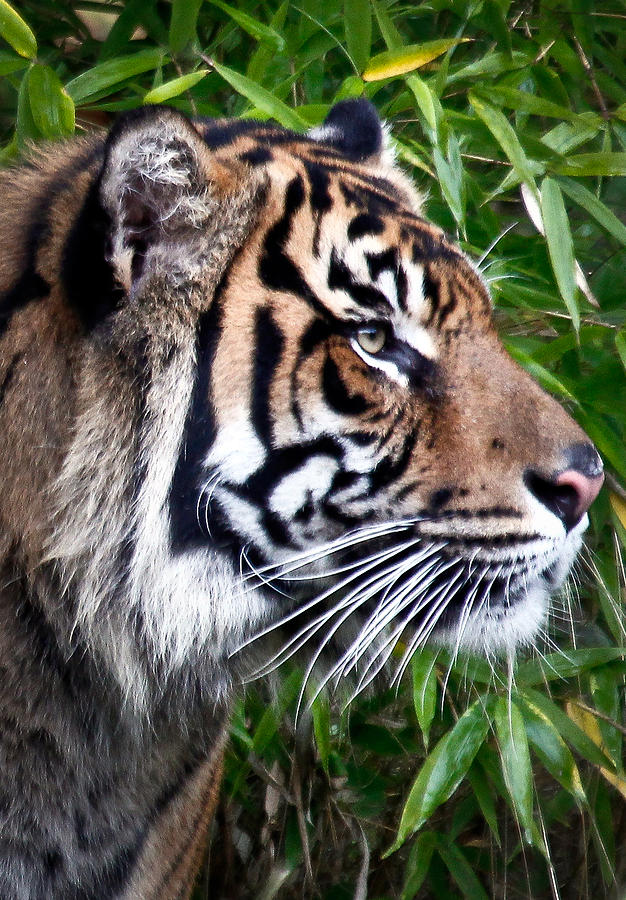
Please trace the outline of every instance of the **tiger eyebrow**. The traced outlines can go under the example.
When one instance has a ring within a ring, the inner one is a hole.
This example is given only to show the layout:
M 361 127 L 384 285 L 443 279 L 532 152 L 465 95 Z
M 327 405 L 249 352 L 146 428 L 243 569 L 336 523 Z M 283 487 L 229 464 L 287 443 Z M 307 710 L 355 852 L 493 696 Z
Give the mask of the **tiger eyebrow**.
M 355 280 L 352 273 L 347 265 L 338 255 L 333 247 L 328 273 L 328 288 L 344 290 L 358 303 L 368 309 L 393 311 L 392 305 L 383 292 L 372 286 L 361 284 Z

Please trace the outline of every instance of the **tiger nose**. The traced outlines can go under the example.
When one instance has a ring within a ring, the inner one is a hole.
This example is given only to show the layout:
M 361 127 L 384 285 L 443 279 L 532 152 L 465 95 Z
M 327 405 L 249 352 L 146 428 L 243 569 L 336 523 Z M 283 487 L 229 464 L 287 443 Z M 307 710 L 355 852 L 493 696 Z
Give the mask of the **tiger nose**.
M 564 468 L 557 470 L 553 475 L 546 477 L 535 470 L 527 469 L 524 477 L 525 485 L 537 499 L 562 521 L 568 532 L 578 524 L 598 494 L 604 481 L 603 464 L 594 446 L 589 443 L 582 443 L 571 446 L 565 454 L 566 461 Z

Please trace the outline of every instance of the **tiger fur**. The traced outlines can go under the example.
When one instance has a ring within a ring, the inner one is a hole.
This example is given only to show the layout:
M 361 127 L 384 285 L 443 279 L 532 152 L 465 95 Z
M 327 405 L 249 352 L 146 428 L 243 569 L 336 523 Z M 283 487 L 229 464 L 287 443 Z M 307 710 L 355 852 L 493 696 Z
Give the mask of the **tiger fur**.
M 546 619 L 549 594 L 562 582 L 579 547 L 588 507 L 602 482 L 600 458 L 576 424 L 506 354 L 494 333 L 489 295 L 477 271 L 439 229 L 423 220 L 417 192 L 392 159 L 377 115 L 365 100 L 335 105 L 324 124 L 303 136 L 259 122 L 195 121 L 167 108 L 148 108 L 122 116 L 110 132 L 40 149 L 29 163 L 2 173 L 0 288 L 0 454 L 4 475 L 0 501 L 0 763 L 0 896 L 6 900 L 188 897 L 215 803 L 230 696 L 254 656 L 262 670 L 264 639 L 252 639 L 282 623 L 279 649 L 267 651 L 268 667 L 299 649 L 337 678 L 352 672 L 361 684 L 381 667 L 401 633 L 409 627 L 408 653 L 428 637 L 495 655 L 533 641 Z

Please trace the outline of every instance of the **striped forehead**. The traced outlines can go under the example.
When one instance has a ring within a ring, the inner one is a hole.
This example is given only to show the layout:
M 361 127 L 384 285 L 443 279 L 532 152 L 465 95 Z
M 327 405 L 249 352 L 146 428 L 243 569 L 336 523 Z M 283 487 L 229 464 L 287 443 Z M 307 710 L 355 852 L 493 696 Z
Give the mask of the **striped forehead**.
M 235 159 L 267 174 L 270 191 L 273 184 L 285 232 L 284 248 L 321 305 L 333 316 L 345 320 L 371 321 L 385 318 L 407 328 L 405 336 L 412 344 L 411 331 L 414 326 L 432 322 L 439 280 L 444 270 L 471 268 L 463 255 L 445 239 L 444 233 L 414 212 L 419 204 L 416 192 L 410 194 L 404 177 L 396 183 L 376 165 L 351 161 L 331 146 L 264 123 L 231 121 L 211 124 L 204 137 L 224 161 Z

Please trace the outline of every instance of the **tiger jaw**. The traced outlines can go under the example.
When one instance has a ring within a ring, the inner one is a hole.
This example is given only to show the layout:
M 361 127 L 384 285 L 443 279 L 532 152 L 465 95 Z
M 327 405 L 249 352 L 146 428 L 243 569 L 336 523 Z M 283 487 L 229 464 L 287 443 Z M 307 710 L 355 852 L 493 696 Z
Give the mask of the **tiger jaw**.
M 561 586 L 580 547 L 587 520 L 586 516 L 567 534 L 557 527 L 553 536 L 493 551 L 479 544 L 472 549 L 469 542 L 446 540 L 435 541 L 419 534 L 419 524 L 409 521 L 365 528 L 254 573 L 274 595 L 270 619 L 274 622 L 261 631 L 260 636 L 286 625 L 279 649 L 255 674 L 265 674 L 302 649 L 311 661 L 310 669 L 331 646 L 339 659 L 327 669 L 324 682 L 358 673 L 358 691 L 386 664 L 399 640 L 407 647 L 395 672 L 398 678 L 411 657 L 427 640 L 447 646 L 455 653 L 462 649 L 492 658 L 502 654 L 509 656 L 519 647 L 533 645 L 547 623 L 551 594 Z M 288 603 L 288 597 L 296 598 L 294 606 Z

